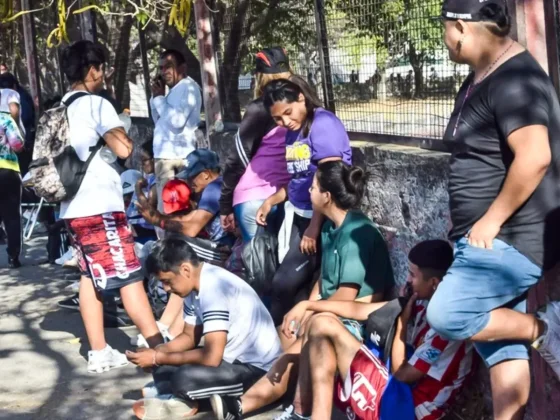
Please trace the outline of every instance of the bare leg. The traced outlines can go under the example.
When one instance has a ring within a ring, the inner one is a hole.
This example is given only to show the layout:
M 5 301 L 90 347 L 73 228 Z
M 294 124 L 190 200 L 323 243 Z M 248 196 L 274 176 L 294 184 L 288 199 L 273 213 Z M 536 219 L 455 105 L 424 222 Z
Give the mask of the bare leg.
M 168 330 L 170 334 L 172 337 L 176 337 L 184 331 L 185 323 L 181 312 L 175 319 L 171 325 L 170 325 Z
M 302 340 L 300 337 L 283 355 L 279 357 L 272 367 L 270 371 L 254 385 L 241 397 L 242 411 L 245 414 L 255 411 L 268 405 L 280 399 L 286 392 L 289 384 L 289 380 L 295 365 L 299 363 L 299 356 L 302 346 Z
M 541 336 L 544 332 L 545 326 L 544 322 L 536 318 L 535 315 L 522 313 L 517 311 L 505 308 L 501 308 L 490 312 L 490 320 L 485 328 L 480 332 L 471 338 L 471 340 L 485 342 L 489 341 L 512 340 L 522 340 L 531 343 Z
M 309 416 L 312 411 L 312 390 L 310 362 L 310 355 L 308 339 L 306 334 L 300 358 L 298 380 L 293 402 L 294 410 L 296 413 L 304 416 Z
M 101 295 L 97 293 L 94 287 L 92 279 L 82 276 L 80 282 L 79 296 L 80 310 L 86 332 L 91 349 L 95 351 L 104 349 L 107 345 L 105 340 L 103 318 L 103 303 Z
M 142 282 L 136 282 L 121 288 L 121 296 L 123 304 L 127 313 L 133 322 L 138 328 L 140 332 L 145 338 L 151 348 L 159 344 L 163 343 L 163 338 L 157 326 L 145 291 Z
M 312 391 L 312 419 L 330 419 L 332 414 L 333 394 L 335 375 L 337 370 L 341 378 L 346 378 L 349 373 L 350 366 L 356 354 L 361 347 L 361 343 L 352 336 L 338 319 L 332 315 L 323 314 L 313 317 L 309 326 L 308 340 L 309 363 L 311 375 Z
M 521 420 L 524 418 L 525 408 L 528 402 L 531 382 L 529 364 L 527 360 L 509 360 L 494 366 L 490 369 L 490 374 L 492 390 L 494 418 L 496 420 Z
M 160 322 L 169 327 L 173 324 L 179 314 L 182 313 L 183 305 L 183 299 L 179 296 L 175 294 L 171 293 L 168 302 L 162 315 L 160 318 Z

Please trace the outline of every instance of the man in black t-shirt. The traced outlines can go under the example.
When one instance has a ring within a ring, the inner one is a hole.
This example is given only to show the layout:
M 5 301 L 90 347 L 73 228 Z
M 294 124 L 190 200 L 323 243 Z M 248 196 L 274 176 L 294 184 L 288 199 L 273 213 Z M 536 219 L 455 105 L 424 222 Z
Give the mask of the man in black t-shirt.
M 449 186 L 451 218 L 453 225 L 449 238 L 455 242 L 455 261 L 428 306 L 428 322 L 442 336 L 456 340 L 472 340 L 490 370 L 495 419 L 521 419 L 529 396 L 530 384 L 527 344 L 532 344 L 560 378 L 560 302 L 551 302 L 543 313 L 534 316 L 525 313 L 527 291 L 540 280 L 543 271 L 555 266 L 558 261 L 558 251 L 552 242 L 560 233 L 557 214 L 560 207 L 560 106 L 552 83 L 536 61 L 522 46 L 509 37 L 510 23 L 505 0 L 445 0 L 443 8 L 445 31 L 444 39 L 453 61 L 471 66 L 474 70 L 460 90 L 444 139 L 452 151 Z

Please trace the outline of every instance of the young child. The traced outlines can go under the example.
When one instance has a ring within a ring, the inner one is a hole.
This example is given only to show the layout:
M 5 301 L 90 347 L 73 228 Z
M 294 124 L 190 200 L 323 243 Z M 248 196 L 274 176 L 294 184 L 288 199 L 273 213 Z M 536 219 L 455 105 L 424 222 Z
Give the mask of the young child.
M 154 164 L 153 153 L 153 141 L 148 141 L 142 145 L 141 159 L 142 167 L 142 173 L 132 170 L 125 171 L 121 176 L 127 218 L 129 222 L 132 226 L 135 238 L 135 242 L 144 243 L 150 240 L 157 240 L 154 226 L 148 222 L 143 218 L 135 204 L 138 200 L 138 195 L 135 188 L 139 188 L 147 198 L 149 202 L 157 203 L 157 196 L 155 184 Z M 131 185 L 125 177 L 127 173 L 133 173 L 135 177 L 130 177 L 130 181 L 135 181 Z
M 306 330 L 305 341 L 308 351 L 302 354 L 298 384 L 301 400 L 295 402 L 291 413 L 285 413 L 283 419 L 330 419 L 333 405 L 333 389 L 336 389 L 334 403 L 352 419 L 373 420 L 397 419 L 402 420 L 434 420 L 443 417 L 454 397 L 460 390 L 472 367 L 472 348 L 470 343 L 446 340 L 431 329 L 426 320 L 426 306 L 452 262 L 453 253 L 449 244 L 441 239 L 419 243 L 409 252 L 409 274 L 407 283 L 412 293 L 403 310 L 400 301 L 380 303 L 362 303 L 351 301 L 306 301 L 300 303 L 286 315 L 283 327 L 284 334 L 291 335 L 307 311 L 322 312 L 311 319 Z M 377 341 L 386 336 L 387 342 L 381 344 L 390 360 L 387 364 L 348 332 L 338 317 L 368 321 L 368 336 Z M 218 418 L 241 418 L 238 400 L 212 396 L 212 406 Z M 370 326 L 387 324 L 388 313 L 391 322 L 388 334 L 380 334 Z M 406 344 L 414 347 L 414 354 L 407 358 Z

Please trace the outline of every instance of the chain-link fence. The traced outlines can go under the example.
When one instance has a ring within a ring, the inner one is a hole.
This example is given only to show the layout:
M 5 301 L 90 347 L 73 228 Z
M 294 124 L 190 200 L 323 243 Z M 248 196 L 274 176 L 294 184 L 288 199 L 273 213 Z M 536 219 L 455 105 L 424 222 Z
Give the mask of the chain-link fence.
M 317 89 L 328 107 L 334 110 L 343 121 L 350 132 L 378 134 L 391 136 L 440 139 L 453 106 L 454 97 L 468 71 L 468 67 L 457 65 L 450 61 L 442 38 L 443 28 L 439 17 L 443 0 L 288 0 L 275 5 L 269 12 L 267 25 L 263 29 L 254 23 L 267 10 L 248 10 L 242 18 L 231 12 L 225 25 L 221 25 L 222 70 L 229 75 L 228 100 L 246 104 L 250 97 L 252 59 L 258 48 L 269 45 L 283 45 L 288 51 L 295 71 L 309 80 Z M 245 0 L 233 0 L 233 11 L 245 4 Z M 236 114 L 238 107 L 231 107 L 228 114 Z M 228 59 L 235 53 L 237 57 L 235 63 Z
M 212 12 L 219 67 L 220 86 L 225 120 L 240 121 L 244 106 L 252 99 L 254 54 L 262 47 L 282 44 L 288 52 L 294 71 L 303 76 L 315 87 L 329 109 L 335 110 L 350 132 L 414 138 L 435 139 L 441 138 L 457 90 L 468 69 L 450 62 L 442 37 L 442 26 L 439 18 L 442 0 L 270 0 L 266 2 L 250 0 L 208 0 L 207 4 Z M 112 2 L 111 14 L 96 14 L 95 23 L 97 38 L 107 49 L 110 67 L 115 69 L 112 83 L 116 98 L 122 108 L 129 108 L 135 117 L 148 117 L 147 84 L 156 71 L 159 52 L 164 48 L 179 48 L 187 58 L 190 75 L 200 82 L 200 72 L 193 21 L 186 38 L 164 24 L 150 24 L 141 33 L 136 19 L 126 14 L 131 6 L 129 2 Z M 37 35 L 36 40 L 43 100 L 64 92 L 66 87 L 60 73 L 58 49 L 46 47 L 46 38 L 57 23 L 57 9 L 53 6 L 33 14 Z M 0 28 L 2 45 L 0 61 L 7 62 L 24 84 L 27 80 L 21 23 L 19 19 Z M 81 18 L 69 12 L 67 21 L 68 35 L 71 42 L 82 38 Z M 39 7 L 50 4 L 49 0 L 35 0 L 35 5 Z

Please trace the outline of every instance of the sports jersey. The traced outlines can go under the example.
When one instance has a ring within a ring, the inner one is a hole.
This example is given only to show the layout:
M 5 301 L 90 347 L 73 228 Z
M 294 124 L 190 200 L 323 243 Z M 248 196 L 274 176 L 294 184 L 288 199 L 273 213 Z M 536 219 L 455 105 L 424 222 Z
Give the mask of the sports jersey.
M 203 325 L 203 334 L 219 331 L 227 331 L 227 341 L 223 356 L 223 360 L 229 363 L 236 361 L 243 363 L 250 364 L 263 370 L 268 371 L 276 359 L 282 352 L 280 341 L 270 314 L 254 290 L 244 281 L 235 275 L 220 267 L 204 263 L 200 277 L 200 290 L 189 294 L 184 300 L 184 321 L 191 325 Z
M 414 353 L 407 363 L 426 374 L 415 384 L 410 386 L 398 381 L 387 373 L 387 369 L 382 363 L 366 346 L 362 346 L 355 356 L 350 367 L 348 376 L 337 381 L 335 396 L 335 404 L 346 413 L 349 419 L 374 420 L 388 420 L 392 419 L 407 420 L 437 420 L 444 416 L 450 403 L 462 386 L 472 367 L 472 344 L 465 342 L 444 340 L 427 324 L 426 315 L 427 301 L 417 301 L 407 331 L 407 344 L 414 346 Z
M 472 368 L 472 344 L 468 342 L 446 340 L 437 334 L 427 323 L 426 312 L 428 301 L 417 301 L 414 310 L 415 318 L 408 330 L 410 337 L 408 341 L 415 349 L 413 356 L 409 359 L 409 363 L 417 369 L 426 374 L 412 389 L 417 419 L 428 420 L 440 419 L 445 413 L 448 404 L 456 395 Z

